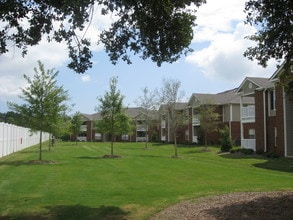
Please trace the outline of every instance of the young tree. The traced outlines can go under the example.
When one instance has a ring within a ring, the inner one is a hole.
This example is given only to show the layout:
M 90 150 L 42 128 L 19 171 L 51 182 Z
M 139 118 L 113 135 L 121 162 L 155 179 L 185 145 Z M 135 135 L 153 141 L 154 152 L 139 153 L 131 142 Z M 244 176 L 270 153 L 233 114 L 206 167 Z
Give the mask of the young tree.
M 219 115 L 216 111 L 216 106 L 210 103 L 202 103 L 199 107 L 199 115 L 200 127 L 202 130 L 204 134 L 205 144 L 205 150 L 207 150 L 207 139 L 208 133 L 215 131 L 217 129 L 219 121 Z
M 75 142 L 76 140 L 76 146 L 77 144 L 77 139 L 78 135 L 80 132 L 81 130 L 82 120 L 81 116 L 82 117 L 80 112 L 77 112 L 72 116 L 71 121 L 71 129 L 72 133 L 76 135 Z
M 30 76 L 24 75 L 24 77 L 29 85 L 25 88 L 22 88 L 22 94 L 20 97 L 25 103 L 21 105 L 14 103 L 8 103 L 9 108 L 22 116 L 25 121 L 26 125 L 33 131 L 40 131 L 39 156 L 39 160 L 42 160 L 42 134 L 45 130 L 45 132 L 53 133 L 58 125 L 62 121 L 62 117 L 67 109 L 68 108 L 65 102 L 69 99 L 67 91 L 64 90 L 62 86 L 58 86 L 56 78 L 59 72 L 53 69 L 45 71 L 43 64 L 38 60 L 38 69 L 34 68 L 35 73 L 33 78 L 28 77 Z
M 157 110 L 157 106 L 156 93 L 153 91 L 148 91 L 150 90 L 146 87 L 142 89 L 143 95 L 139 96 L 136 100 L 137 105 L 140 107 L 142 118 L 144 119 L 145 123 L 143 124 L 144 126 L 145 133 L 146 137 L 145 142 L 145 149 L 149 148 L 148 147 L 148 144 L 149 130 L 155 120 L 154 116 L 155 117 L 156 116 L 155 111 Z
M 246 23 L 257 26 L 257 32 L 253 35 L 248 38 L 257 43 L 255 47 L 250 47 L 245 51 L 244 55 L 252 60 L 255 59 L 263 66 L 266 66 L 268 60 L 271 58 L 281 61 L 285 59 L 287 63 L 292 63 L 287 66 L 292 65 L 293 51 L 293 44 L 292 46 L 293 38 L 293 25 L 292 27 L 293 18 L 292 1 L 290 0 L 275 1 L 261 0 L 248 0 L 245 5 L 246 16 Z
M 113 148 L 113 144 L 115 140 L 116 135 L 128 134 L 132 131 L 131 120 L 125 113 L 123 110 L 123 100 L 124 98 L 117 89 L 118 78 L 114 77 L 110 79 L 110 90 L 105 93 L 104 97 L 99 97 L 98 99 L 101 104 L 97 109 L 100 113 L 102 118 L 96 122 L 97 131 L 106 133 L 111 135 L 111 156 L 114 157 Z
M 160 113 L 162 114 L 166 113 L 167 117 L 169 126 L 174 138 L 174 157 L 178 157 L 177 146 L 177 133 L 180 127 L 184 125 L 185 120 L 184 119 L 184 112 L 180 111 L 180 107 L 178 110 L 177 106 L 180 105 L 184 96 L 184 91 L 180 90 L 181 82 L 175 79 L 163 79 L 163 87 L 160 89 L 159 94 L 159 101 L 162 105 L 161 111 L 164 111 Z
M 60 1 L 56 0 L 48 1 L 31 0 L 29 1 L 0 1 L 1 12 L 0 17 L 1 26 L 0 33 L 0 54 L 7 52 L 10 46 L 11 42 L 16 46 L 22 49 L 24 55 L 27 53 L 28 47 L 37 45 L 45 36 L 49 42 L 53 40 L 59 43 L 65 41 L 68 47 L 70 60 L 68 67 L 79 73 L 84 73 L 87 69 L 92 67 L 92 53 L 90 49 L 91 41 L 85 37 L 88 27 L 95 18 L 96 14 L 94 12 L 96 5 L 100 5 L 101 15 L 112 14 L 118 18 L 113 21 L 110 29 L 104 31 L 97 38 L 105 45 L 106 51 L 109 55 L 112 62 L 116 63 L 119 58 L 130 63 L 128 52 L 130 51 L 136 54 L 140 53 L 143 59 L 149 58 L 160 66 L 164 62 L 174 62 L 183 54 L 185 54 L 191 50 L 189 46 L 193 37 L 193 29 L 196 20 L 195 11 L 190 9 L 190 5 L 200 6 L 206 2 L 206 0 L 183 0 L 179 1 L 171 0 L 152 0 L 120 1 L 98 0 L 82 0 Z

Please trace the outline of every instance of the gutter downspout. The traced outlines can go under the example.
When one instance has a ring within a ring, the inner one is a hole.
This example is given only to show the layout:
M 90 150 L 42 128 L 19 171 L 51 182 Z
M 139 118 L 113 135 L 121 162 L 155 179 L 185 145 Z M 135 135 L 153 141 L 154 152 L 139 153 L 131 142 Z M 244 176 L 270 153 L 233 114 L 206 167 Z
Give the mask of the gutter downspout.
M 233 107 L 231 103 L 230 105 L 230 111 L 229 126 L 230 129 L 229 130 L 229 135 L 232 140 L 232 127 L 233 113 Z
M 286 95 L 284 89 L 284 87 L 282 87 L 283 103 L 283 113 L 284 129 L 284 155 L 285 157 L 289 156 L 286 154 L 288 153 L 287 150 L 288 150 L 287 147 L 287 125 L 286 121 L 287 123 L 286 112 Z
M 240 99 L 240 127 L 241 141 L 241 148 L 243 148 L 243 141 L 244 137 L 243 130 L 243 122 L 242 120 L 243 116 L 242 112 L 243 104 L 242 98 L 243 100 L 243 96 L 241 94 Z
M 264 152 L 268 151 L 267 150 L 267 138 L 266 133 L 267 135 L 266 129 L 267 131 L 266 122 L 266 107 L 265 109 L 266 105 L 265 93 L 267 90 L 268 89 L 264 89 L 263 94 L 263 103 L 264 115 L 263 113 L 264 119 L 264 125 L 263 123 L 264 129 L 264 135 L 263 133 L 264 137 Z

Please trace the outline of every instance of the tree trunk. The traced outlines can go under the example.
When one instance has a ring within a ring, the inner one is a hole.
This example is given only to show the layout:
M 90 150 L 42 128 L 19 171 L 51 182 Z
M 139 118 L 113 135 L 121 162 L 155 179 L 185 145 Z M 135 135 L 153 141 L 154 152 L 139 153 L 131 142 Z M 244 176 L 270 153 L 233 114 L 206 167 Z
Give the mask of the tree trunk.
M 115 155 L 113 153 L 113 147 L 114 139 L 114 135 L 112 135 L 111 140 L 111 156 Z
M 174 154 L 175 152 L 174 157 L 177 158 L 178 157 L 177 148 L 177 141 L 176 132 L 174 132 Z
M 40 136 L 39 149 L 39 159 L 41 162 L 42 158 L 42 129 L 40 132 Z
M 205 130 L 205 150 L 207 150 L 207 132 Z
M 146 132 L 146 136 L 145 145 L 145 149 L 149 148 L 148 147 L 148 132 Z

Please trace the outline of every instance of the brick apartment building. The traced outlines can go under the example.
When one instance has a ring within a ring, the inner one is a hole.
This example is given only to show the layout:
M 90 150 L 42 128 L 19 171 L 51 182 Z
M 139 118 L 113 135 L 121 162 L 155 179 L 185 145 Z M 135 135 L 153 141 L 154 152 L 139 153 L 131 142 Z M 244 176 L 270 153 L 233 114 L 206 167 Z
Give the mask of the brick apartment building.
M 281 156 L 292 157 L 293 155 L 293 80 L 289 85 L 289 89 L 287 92 L 279 83 L 279 77 L 283 70 L 283 65 L 269 78 L 246 77 L 239 87 L 237 91 L 241 98 L 250 97 L 254 99 L 254 105 L 245 105 L 242 101 L 241 106 L 241 146 L 244 148 L 250 148 L 259 152 L 275 152 Z

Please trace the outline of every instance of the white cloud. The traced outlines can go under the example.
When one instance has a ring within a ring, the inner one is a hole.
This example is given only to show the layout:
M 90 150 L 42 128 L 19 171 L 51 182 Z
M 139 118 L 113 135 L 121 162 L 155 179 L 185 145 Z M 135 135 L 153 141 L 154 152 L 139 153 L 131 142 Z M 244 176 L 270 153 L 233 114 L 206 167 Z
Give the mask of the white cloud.
M 213 0 L 209 0 L 206 4 L 202 5 L 197 11 L 196 15 L 197 17 L 196 21 L 197 25 L 195 28 L 194 42 L 201 42 L 213 40 L 218 33 L 229 32 L 233 31 L 233 21 L 240 21 L 244 20 L 245 16 L 243 12 L 245 0 L 229 0 L 223 1 Z
M 45 38 L 36 46 L 28 48 L 28 54 L 24 57 L 21 56 L 21 52 L 18 48 L 11 46 L 9 52 L 5 54 L 0 55 L 0 97 L 3 99 L 11 99 L 21 93 L 19 88 L 25 86 L 25 81 L 22 74 L 25 74 L 31 76 L 34 74 L 33 68 L 37 66 L 37 61 L 39 60 L 44 64 L 46 69 L 56 68 L 57 71 L 58 68 L 66 65 L 68 61 L 68 55 L 67 46 L 65 42 L 57 43 L 53 41 L 49 43 Z M 92 40 L 91 51 L 97 51 L 102 50 L 102 45 L 97 45 L 98 37 L 102 30 L 110 26 L 110 23 L 116 19 L 114 15 L 104 16 L 100 15 L 100 8 L 96 5 L 93 17 L 93 19 L 84 36 L 84 32 L 77 32 L 78 36 L 88 38 Z M 87 76 L 83 76 L 81 81 L 89 81 L 91 77 Z M 54 25 L 58 26 L 58 22 Z M 97 61 L 93 61 L 94 63 Z
M 90 75 L 86 74 L 82 75 L 81 78 L 82 82 L 89 82 L 91 78 Z
M 196 29 L 194 40 L 195 43 L 203 42 L 207 42 L 208 46 L 200 50 L 196 51 L 186 58 L 186 61 L 196 65 L 206 77 L 212 79 L 238 83 L 242 81 L 245 76 L 252 76 L 269 77 L 275 69 L 275 66 L 273 62 L 269 62 L 270 65 L 265 69 L 244 57 L 243 54 L 247 47 L 252 46 L 252 42 L 246 39 L 245 36 L 253 34 L 256 30 L 255 28 L 244 24 L 244 20 L 245 16 L 243 11 L 244 7 L 244 0 L 236 0 L 222 1 L 210 0 L 206 5 L 199 9 L 198 20 L 199 25 Z
M 67 54 L 64 45 L 52 42 L 49 44 L 45 41 L 41 41 L 39 45 L 34 47 L 30 48 L 28 53 L 24 58 L 20 54 L 21 52 L 17 49 L 14 50 L 0 56 L 0 63 L 1 67 L 0 72 L 0 83 L 1 87 L 0 92 L 0 96 L 8 98 L 20 94 L 20 87 L 24 87 L 26 82 L 23 77 L 24 73 L 29 76 L 33 76 L 34 72 L 34 67 L 37 67 L 37 61 L 40 60 L 45 65 L 45 69 L 49 69 L 54 68 L 58 69 L 58 67 L 62 66 L 67 60 Z

